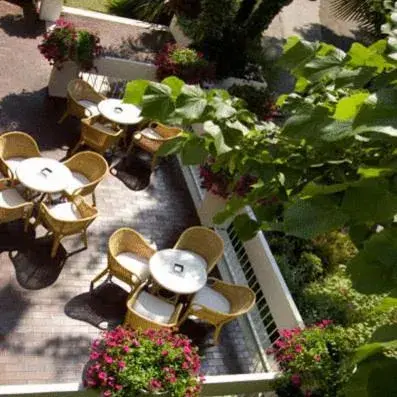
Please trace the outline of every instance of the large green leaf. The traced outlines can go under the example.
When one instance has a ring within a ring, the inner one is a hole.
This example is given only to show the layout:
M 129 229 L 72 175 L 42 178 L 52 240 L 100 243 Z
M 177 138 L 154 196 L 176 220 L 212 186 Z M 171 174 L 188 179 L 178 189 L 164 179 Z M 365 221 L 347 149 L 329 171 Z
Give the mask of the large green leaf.
M 217 153 L 219 155 L 229 152 L 231 148 L 225 144 L 222 132 L 219 126 L 214 123 L 211 121 L 206 121 L 203 125 L 204 131 L 208 134 L 213 137 L 214 141 L 214 145 Z
M 341 72 L 343 63 L 346 56 L 344 52 L 338 49 L 336 49 L 324 56 L 318 56 L 309 62 L 305 64 L 301 74 L 307 79 L 313 82 L 319 81 L 326 76 L 330 78 L 334 78 Z
M 140 106 L 142 102 L 144 93 L 147 88 L 149 84 L 149 80 L 135 80 L 127 83 L 123 99 L 123 102 L 132 104 Z
M 319 196 L 309 199 L 299 200 L 288 207 L 284 214 L 284 231 L 288 234 L 307 239 L 312 238 L 324 233 L 334 230 L 343 226 L 349 218 L 337 206 L 332 199 L 327 196 Z
M 246 241 L 252 239 L 256 234 L 259 228 L 259 224 L 248 216 L 247 214 L 240 214 L 235 217 L 233 221 L 233 224 L 238 235 L 243 241 Z
M 395 111 L 397 100 L 397 89 L 382 89 L 369 96 L 366 101 L 361 107 L 354 121 L 353 127 L 356 133 L 371 132 L 376 132 L 386 134 L 395 137 L 397 136 L 397 112 Z
M 175 108 L 175 106 L 172 97 L 172 91 L 170 87 L 164 84 L 154 82 L 150 82 L 147 88 L 143 97 L 142 108 L 142 116 L 150 119 L 162 121 L 166 121 L 170 114 L 172 114 Z
M 177 108 L 176 112 L 186 120 L 192 122 L 199 121 L 201 116 L 202 116 L 207 105 L 207 98 L 205 92 L 201 88 L 197 86 L 185 85 L 182 89 L 180 94 L 176 102 L 176 106 Z
M 397 229 L 386 229 L 378 233 L 375 233 L 370 239 L 364 242 L 364 246 L 356 256 L 352 259 L 348 265 L 348 269 L 353 283 L 353 287 L 359 291 L 366 294 L 379 293 L 387 293 L 395 289 L 397 277 L 397 269 L 396 265 L 397 251 Z
M 336 89 L 343 88 L 350 88 L 359 89 L 364 87 L 374 76 L 376 69 L 375 67 L 361 67 L 353 70 L 344 68 L 335 76 L 335 81 L 334 81 Z
M 304 64 L 313 57 L 314 57 L 317 46 L 316 44 L 303 40 L 296 36 L 293 36 L 288 38 L 286 43 L 284 47 L 283 55 L 279 58 L 278 63 L 281 67 L 291 70 L 300 68 L 298 67 Z
M 192 139 L 186 141 L 184 145 L 181 154 L 181 158 L 184 165 L 190 165 L 203 164 L 207 158 L 209 153 L 206 151 L 204 140 L 197 137 L 192 137 Z
M 391 219 L 397 212 L 397 195 L 393 194 L 389 191 L 389 186 L 388 181 L 382 178 L 371 178 L 362 182 L 357 186 L 350 187 L 346 190 L 341 207 L 344 212 L 350 216 L 354 223 L 363 223 L 369 221 L 374 221 L 379 222 Z
M 348 65 L 355 67 L 364 67 L 362 66 L 370 67 L 374 67 L 378 72 L 382 72 L 388 65 L 388 62 L 383 55 L 380 54 L 376 46 L 372 47 L 366 47 L 359 43 L 355 42 L 352 45 L 348 53 L 350 59 L 349 60 Z
M 380 354 L 371 357 L 358 365 L 357 371 L 353 375 L 344 389 L 345 397 L 392 397 L 397 395 L 397 383 L 395 380 L 395 375 L 397 372 L 397 359 L 386 357 Z
M 174 139 L 168 140 L 162 144 L 160 148 L 156 153 L 156 155 L 161 156 L 168 156 L 174 154 L 175 154 L 181 151 L 183 147 L 183 145 L 186 139 L 185 137 L 175 137 Z
M 340 100 L 337 105 L 335 111 L 334 118 L 338 120 L 348 120 L 354 118 L 358 112 L 361 106 L 370 94 L 367 92 L 362 92 L 364 93 L 359 93 L 351 95 Z
M 166 85 L 171 88 L 171 91 L 173 100 L 176 100 L 180 94 L 185 83 L 180 79 L 174 76 L 170 76 L 170 77 L 165 78 L 161 83 Z

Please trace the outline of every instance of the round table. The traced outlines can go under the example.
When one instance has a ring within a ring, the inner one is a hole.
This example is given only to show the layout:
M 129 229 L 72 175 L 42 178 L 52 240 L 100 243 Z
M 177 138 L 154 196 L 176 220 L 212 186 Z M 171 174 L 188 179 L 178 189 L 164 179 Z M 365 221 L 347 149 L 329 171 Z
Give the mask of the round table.
M 178 294 L 192 294 L 204 287 L 207 281 L 207 263 L 204 258 L 194 252 L 175 249 L 167 249 L 156 252 L 150 259 L 149 266 L 151 274 L 157 284 L 168 290 Z
M 32 190 L 44 193 L 59 193 L 67 188 L 72 177 L 71 171 L 62 163 L 56 160 L 42 157 L 34 157 L 22 161 L 16 169 L 16 174 L 19 181 L 26 187 Z
M 113 122 L 124 125 L 131 125 L 138 124 L 144 118 L 140 116 L 141 112 L 141 109 L 135 105 L 123 103 L 122 100 L 116 99 L 105 99 L 98 104 L 99 111 L 104 117 Z

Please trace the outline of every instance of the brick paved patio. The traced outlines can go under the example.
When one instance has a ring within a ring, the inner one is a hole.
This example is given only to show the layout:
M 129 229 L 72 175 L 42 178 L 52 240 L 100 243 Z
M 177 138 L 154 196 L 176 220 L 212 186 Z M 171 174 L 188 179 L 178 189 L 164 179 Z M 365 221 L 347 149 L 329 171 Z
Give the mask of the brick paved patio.
M 79 382 L 91 340 L 100 332 L 97 326 L 105 321 L 111 326 L 121 323 L 124 313 L 126 293 L 117 285 L 105 285 L 97 288 L 94 294 L 88 294 L 89 282 L 106 264 L 107 239 L 115 229 L 126 226 L 135 228 L 160 249 L 172 246 L 181 232 L 187 227 L 199 223 L 193 204 L 176 160 L 168 160 L 150 177 L 150 185 L 145 189 L 138 191 L 131 190 L 121 179 L 128 174 L 120 172 L 118 178 L 110 174 L 97 190 L 97 205 L 100 215 L 89 230 L 89 249 L 69 255 L 83 247 L 78 237 L 67 239 L 54 261 L 49 258 L 50 241 L 42 236 L 43 230 L 24 235 L 18 222 L 0 226 L 0 384 Z M 22 10 L 17 1 L 4 1 L 0 1 L 0 133 L 10 130 L 21 130 L 29 133 L 37 140 L 43 155 L 58 159 L 64 158 L 67 149 L 78 140 L 78 123 L 70 118 L 61 127 L 55 123 L 64 108 L 64 102 L 47 98 L 46 89 L 50 68 L 36 49 L 44 26 L 27 17 L 22 19 Z M 219 347 L 205 347 L 210 329 L 194 323 L 188 323 L 184 329 L 202 347 L 204 372 L 208 374 L 241 373 L 248 371 L 250 360 L 238 323 L 234 322 L 224 329 Z M 145 185 L 149 180 L 142 181 L 147 175 L 142 170 L 142 163 L 132 160 L 127 172 Z

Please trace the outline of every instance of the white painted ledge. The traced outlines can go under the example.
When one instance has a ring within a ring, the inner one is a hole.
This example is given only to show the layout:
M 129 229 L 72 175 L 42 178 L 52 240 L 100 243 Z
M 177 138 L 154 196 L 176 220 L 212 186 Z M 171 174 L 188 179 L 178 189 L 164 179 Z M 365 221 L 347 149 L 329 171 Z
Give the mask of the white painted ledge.
M 116 16 L 98 12 L 82 9 L 71 7 L 63 6 L 62 13 L 86 17 L 91 18 L 98 19 L 111 22 L 124 24 L 137 27 L 146 28 L 152 30 L 169 31 L 168 27 L 164 25 L 154 24 L 138 20 Z

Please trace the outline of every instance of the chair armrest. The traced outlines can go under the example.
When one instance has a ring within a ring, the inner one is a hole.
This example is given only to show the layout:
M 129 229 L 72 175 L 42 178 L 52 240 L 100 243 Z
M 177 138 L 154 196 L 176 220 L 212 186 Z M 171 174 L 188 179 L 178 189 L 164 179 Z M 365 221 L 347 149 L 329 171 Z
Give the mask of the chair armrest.
M 143 288 L 147 286 L 148 282 L 149 281 L 146 281 L 140 285 L 134 290 L 133 291 L 127 301 L 127 308 L 132 311 L 132 307 L 136 300 L 139 294 L 143 289 Z
M 13 176 L 10 169 L 9 168 L 3 159 L 0 156 L 0 172 L 6 176 L 4 177 L 11 177 Z

